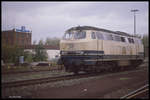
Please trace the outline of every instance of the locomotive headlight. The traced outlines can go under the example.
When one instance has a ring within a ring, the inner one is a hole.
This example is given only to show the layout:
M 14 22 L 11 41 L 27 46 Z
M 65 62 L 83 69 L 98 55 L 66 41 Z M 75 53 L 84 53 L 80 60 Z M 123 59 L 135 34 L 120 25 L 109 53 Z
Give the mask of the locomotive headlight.
M 65 51 L 61 51 L 62 56 L 63 55 L 68 53 Z
M 84 54 L 83 50 L 82 52 L 81 50 L 80 54 Z
M 84 52 L 82 51 L 76 51 L 77 54 L 84 54 Z

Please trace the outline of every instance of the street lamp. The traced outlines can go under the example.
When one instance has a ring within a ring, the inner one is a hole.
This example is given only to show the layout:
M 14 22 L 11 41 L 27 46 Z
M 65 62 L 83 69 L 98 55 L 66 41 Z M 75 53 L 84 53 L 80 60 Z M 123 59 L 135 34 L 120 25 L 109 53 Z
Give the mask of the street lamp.
M 134 37 L 136 33 L 136 17 L 135 13 L 140 10 L 137 9 L 134 9 L 130 11 L 134 13 Z

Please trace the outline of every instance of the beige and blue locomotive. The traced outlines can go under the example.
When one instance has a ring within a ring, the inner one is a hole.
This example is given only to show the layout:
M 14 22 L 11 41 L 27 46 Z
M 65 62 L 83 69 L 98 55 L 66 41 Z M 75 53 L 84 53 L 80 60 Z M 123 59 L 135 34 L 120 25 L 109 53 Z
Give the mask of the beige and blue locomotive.
M 144 54 L 143 45 L 139 37 L 132 36 L 124 32 L 116 31 L 112 31 L 104 29 L 88 26 L 79 26 L 77 27 L 73 27 L 67 30 L 64 35 L 61 41 L 60 42 L 60 60 L 65 67 L 66 71 L 78 73 L 78 71 L 84 71 L 89 72 L 98 71 L 98 72 L 106 70 L 113 70 L 128 67 L 136 67 L 141 64 L 144 58 Z

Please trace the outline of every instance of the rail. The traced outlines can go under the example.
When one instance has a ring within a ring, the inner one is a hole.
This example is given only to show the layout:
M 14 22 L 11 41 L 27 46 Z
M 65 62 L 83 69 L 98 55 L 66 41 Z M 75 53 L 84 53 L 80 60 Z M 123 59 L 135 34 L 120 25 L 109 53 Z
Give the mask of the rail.
M 126 95 L 122 97 L 120 98 L 122 99 L 126 99 L 124 98 L 128 99 L 133 98 L 149 90 L 149 84 L 147 84 L 142 87 Z
M 42 78 L 38 79 L 24 80 L 21 81 L 7 82 L 2 83 L 2 88 L 7 88 L 14 87 L 25 86 L 29 85 L 40 84 L 44 83 L 53 82 L 65 80 L 76 79 L 89 77 L 94 76 L 99 74 L 87 74 L 83 73 L 85 74 L 71 75 L 67 75 L 55 77 Z
M 50 77 L 37 79 L 26 80 L 18 81 L 10 82 L 6 82 L 2 83 L 2 88 L 16 87 L 21 86 L 31 85 L 38 84 L 46 83 L 50 82 L 54 82 L 64 80 L 76 79 L 90 77 L 94 76 L 99 75 L 109 74 L 109 72 L 105 72 L 101 73 L 94 73 L 88 74 L 90 73 L 84 73 L 76 75 L 67 75 L 54 77 Z M 116 73 L 115 71 L 114 73 Z

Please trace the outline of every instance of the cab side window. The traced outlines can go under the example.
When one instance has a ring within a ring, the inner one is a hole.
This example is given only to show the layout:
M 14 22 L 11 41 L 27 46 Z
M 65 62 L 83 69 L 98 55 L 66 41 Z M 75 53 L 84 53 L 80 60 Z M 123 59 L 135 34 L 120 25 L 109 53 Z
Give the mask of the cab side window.
M 134 43 L 134 41 L 135 40 L 131 39 L 132 43 Z
M 132 38 L 128 38 L 129 43 L 134 43 L 134 40 Z
M 121 37 L 119 36 L 115 36 L 115 41 L 121 41 Z
M 138 43 L 141 44 L 142 44 L 142 42 L 139 38 L 138 40 Z
M 96 33 L 98 39 L 101 40 L 105 39 L 103 38 L 103 34 L 99 32 Z
M 137 38 L 135 38 L 133 39 L 135 44 L 142 44 L 141 40 Z
M 138 39 L 134 39 L 135 44 L 139 44 Z
M 93 31 L 91 35 L 92 39 L 96 39 L 95 31 L 94 33 Z
M 131 39 L 129 37 L 128 39 L 129 43 L 131 43 Z
M 124 37 L 121 37 L 121 41 L 124 42 L 126 42 Z
M 106 39 L 109 40 L 113 40 L 113 36 L 110 34 L 105 34 Z

